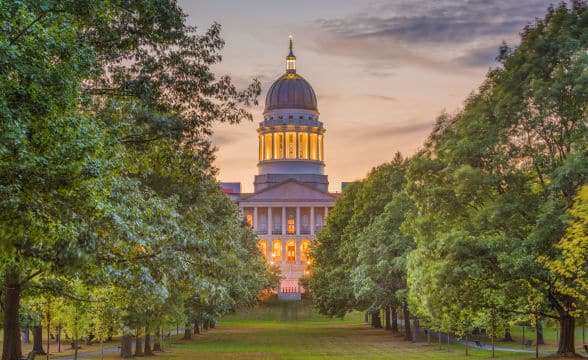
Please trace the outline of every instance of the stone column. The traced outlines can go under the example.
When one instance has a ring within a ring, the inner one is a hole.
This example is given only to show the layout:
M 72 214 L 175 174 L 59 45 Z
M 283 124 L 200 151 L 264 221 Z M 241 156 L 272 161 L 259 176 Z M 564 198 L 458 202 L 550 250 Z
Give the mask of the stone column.
M 269 207 L 267 209 L 267 215 L 268 219 L 267 223 L 268 227 L 268 235 L 272 235 L 273 231 L 273 222 L 272 213 L 272 209 L 273 208 Z M 270 236 L 269 236 L 267 237 L 272 237 Z
M 286 215 L 286 207 L 282 207 L 282 219 L 281 217 L 282 225 L 282 235 L 286 235 L 287 228 Z
M 324 213 L 323 226 L 328 214 L 328 207 L 324 207 Z
M 295 229 L 295 233 L 296 235 L 300 235 L 300 207 L 296 207 L 296 216 Z
M 258 208 L 256 207 L 254 207 L 253 218 L 253 230 L 256 231 L 257 231 L 257 227 L 258 223 L 257 224 L 258 212 Z
M 295 243 L 296 248 L 295 249 L 296 259 L 296 264 L 300 264 L 301 262 L 301 253 L 300 248 L 301 242 L 300 240 L 296 240 L 296 245 Z
M 285 264 L 286 264 L 287 258 L 287 240 L 281 240 L 282 244 L 282 263 Z
M 314 236 L 315 232 L 315 214 L 314 207 L 310 207 L 310 232 L 311 236 Z

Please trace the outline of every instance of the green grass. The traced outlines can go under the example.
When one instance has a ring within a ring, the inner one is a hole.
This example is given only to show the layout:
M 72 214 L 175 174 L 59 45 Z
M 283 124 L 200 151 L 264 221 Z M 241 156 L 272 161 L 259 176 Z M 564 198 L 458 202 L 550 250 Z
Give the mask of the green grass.
M 491 352 L 470 348 L 470 357 L 465 357 L 464 348 L 458 345 L 452 345 L 450 351 L 445 347 L 441 350 L 434 344 L 404 342 L 402 338 L 380 329 L 375 329 L 363 324 L 363 316 L 359 313 L 353 313 L 343 319 L 330 319 L 318 314 L 309 306 L 294 302 L 278 303 L 253 309 L 244 310 L 224 318 L 218 323 L 217 328 L 196 337 L 194 341 L 178 342 L 168 354 L 158 354 L 159 359 L 329 359 L 442 359 L 481 359 L 490 358 Z M 529 359 L 531 355 L 496 352 L 499 359 Z
M 281 359 L 408 359 L 438 359 L 442 360 L 467 359 L 490 359 L 491 351 L 469 348 L 469 356 L 465 356 L 465 349 L 462 345 L 452 344 L 449 352 L 445 343 L 441 350 L 433 338 L 432 344 L 407 342 L 401 337 L 380 329 L 373 329 L 363 323 L 363 316 L 359 313 L 353 313 L 342 319 L 330 319 L 316 313 L 310 306 L 295 302 L 277 302 L 270 305 L 240 311 L 222 319 L 215 328 L 196 336 L 190 341 L 181 340 L 166 348 L 166 352 L 157 354 L 156 359 L 164 360 L 171 359 Z M 525 354 L 496 351 L 497 359 L 532 359 L 534 354 Z M 118 354 L 106 354 L 105 359 L 118 359 Z M 520 334 L 513 329 L 514 337 Z M 84 359 L 99 359 L 99 356 Z M 550 336 L 546 330 L 546 337 Z

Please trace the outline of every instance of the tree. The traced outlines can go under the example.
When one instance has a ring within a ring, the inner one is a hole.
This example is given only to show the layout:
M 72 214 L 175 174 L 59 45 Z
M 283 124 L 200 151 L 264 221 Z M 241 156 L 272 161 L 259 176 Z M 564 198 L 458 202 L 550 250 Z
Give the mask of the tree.
M 0 190 L 4 195 L 0 203 L 0 264 L 5 310 L 3 360 L 20 359 L 19 307 L 21 297 L 35 279 L 41 289 L 49 278 L 80 279 L 89 284 L 113 284 L 112 278 L 142 272 L 148 277 L 134 277 L 138 282 L 151 277 L 158 286 L 163 286 L 170 273 L 153 271 L 155 267 L 189 246 L 195 249 L 209 240 L 200 234 L 207 231 L 212 211 L 209 188 L 216 187 L 212 165 L 213 150 L 207 137 L 213 121 L 237 122 L 252 117 L 245 109 L 259 95 L 259 83 L 255 81 L 244 91 L 237 91 L 228 77 L 217 78 L 209 68 L 221 60 L 219 52 L 223 45 L 218 24 L 213 25 L 204 35 L 196 35 L 196 28 L 185 25 L 185 14 L 174 2 L 144 1 L 115 2 L 42 0 L 0 4 L 0 23 L 3 29 L 0 39 L 0 107 L 1 137 Z M 188 174 L 201 184 L 187 201 L 181 202 L 183 194 L 166 193 L 154 183 L 170 182 L 181 169 L 167 171 L 166 178 L 148 179 L 155 166 L 166 168 L 164 155 L 177 153 L 194 162 Z M 248 258 L 240 259 L 240 268 L 247 268 Z M 137 269 L 127 266 L 137 260 Z M 222 215 L 237 217 L 236 211 Z M 186 241 L 193 234 L 199 234 L 194 240 Z
M 486 312 L 533 312 L 527 298 L 531 289 L 540 293 L 539 303 L 548 302 L 551 309 L 539 315 L 559 319 L 562 334 L 558 350 L 559 355 L 574 353 L 574 304 L 577 300 L 556 288 L 552 280 L 555 274 L 537 260 L 558 255 L 557 244 L 565 232 L 566 214 L 578 186 L 587 181 L 586 132 L 587 79 L 585 75 L 588 64 L 586 29 L 588 14 L 585 2 L 575 2 L 570 10 L 564 3 L 556 9 L 550 8 L 545 19 L 525 28 L 520 46 L 514 50 L 503 46 L 500 57 L 502 67 L 490 71 L 484 84 L 467 100 L 463 110 L 454 115 L 443 115 L 423 150 L 415 158 L 409 172 L 409 193 L 416 203 L 418 211 L 408 227 L 416 240 L 417 248 L 409 257 L 409 278 L 411 295 L 427 308 L 428 315 L 438 317 L 454 303 L 463 311 Z

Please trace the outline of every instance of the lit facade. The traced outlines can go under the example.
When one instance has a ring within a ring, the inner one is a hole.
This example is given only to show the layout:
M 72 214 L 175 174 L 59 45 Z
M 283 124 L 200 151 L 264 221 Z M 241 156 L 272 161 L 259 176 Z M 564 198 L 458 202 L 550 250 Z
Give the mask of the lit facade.
M 328 192 L 328 177 L 324 173 L 325 162 L 324 145 L 325 128 L 319 117 L 316 94 L 310 84 L 296 72 L 296 59 L 292 50 L 292 42 L 290 38 L 290 51 L 286 59 L 286 72 L 272 84 L 266 96 L 264 113 L 258 129 L 259 146 L 258 151 L 258 172 L 254 181 L 254 192 L 250 194 L 230 194 L 241 210 L 244 217 L 258 235 L 258 247 L 267 261 L 279 267 L 283 279 L 277 292 L 281 299 L 299 299 L 302 291 L 298 280 L 308 272 L 308 250 L 315 239 L 315 234 L 321 230 L 337 196 Z

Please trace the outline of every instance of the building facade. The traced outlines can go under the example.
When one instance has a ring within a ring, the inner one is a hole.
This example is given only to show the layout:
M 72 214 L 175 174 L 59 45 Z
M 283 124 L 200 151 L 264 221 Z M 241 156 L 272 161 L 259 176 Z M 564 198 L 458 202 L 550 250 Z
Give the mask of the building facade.
M 325 161 L 324 146 L 325 125 L 320 121 L 316 94 L 311 86 L 296 70 L 296 60 L 290 38 L 290 51 L 286 59 L 286 72 L 274 82 L 267 92 L 263 117 L 258 129 L 259 149 L 258 173 L 254 181 L 254 192 L 249 194 L 235 193 L 235 189 L 241 189 L 235 185 L 223 184 L 223 190 L 234 200 L 241 210 L 244 217 L 258 235 L 258 247 L 267 261 L 280 269 L 282 280 L 277 294 L 283 299 L 300 299 L 300 293 L 304 291 L 299 284 L 300 278 L 308 274 L 308 249 L 315 239 L 315 234 L 320 231 L 338 194 L 328 193 L 328 176 L 324 174 Z

